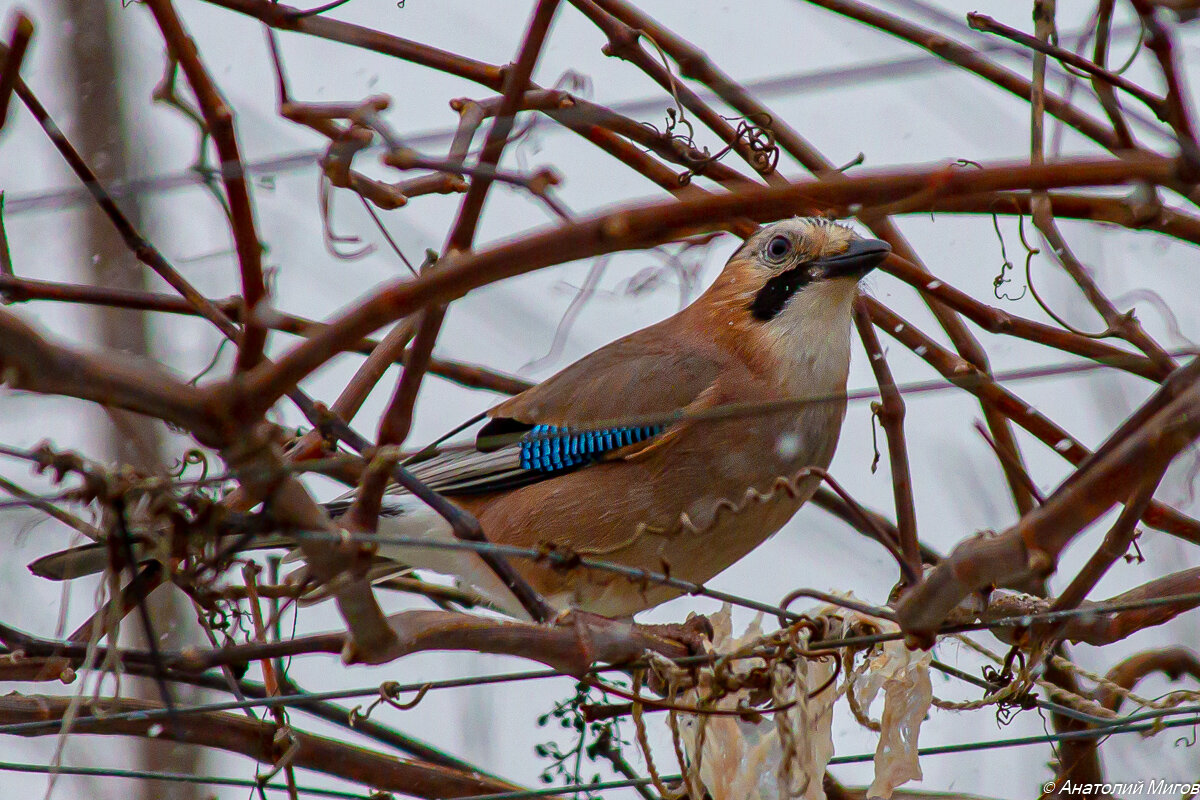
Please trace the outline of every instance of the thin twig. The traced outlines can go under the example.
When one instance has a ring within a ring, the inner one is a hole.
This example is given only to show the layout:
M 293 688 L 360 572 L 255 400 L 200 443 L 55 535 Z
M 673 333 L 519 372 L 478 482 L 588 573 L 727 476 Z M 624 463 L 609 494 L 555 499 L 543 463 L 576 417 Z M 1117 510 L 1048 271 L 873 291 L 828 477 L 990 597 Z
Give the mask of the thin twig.
M 984 14 L 972 12 L 967 15 L 968 23 L 972 29 L 1001 36 L 1081 70 L 1110 85 L 1119 88 L 1135 97 L 1142 102 L 1161 119 L 1166 121 L 1165 101 L 1145 89 L 1120 75 L 1109 71 L 1099 65 L 1063 48 L 1005 25 Z

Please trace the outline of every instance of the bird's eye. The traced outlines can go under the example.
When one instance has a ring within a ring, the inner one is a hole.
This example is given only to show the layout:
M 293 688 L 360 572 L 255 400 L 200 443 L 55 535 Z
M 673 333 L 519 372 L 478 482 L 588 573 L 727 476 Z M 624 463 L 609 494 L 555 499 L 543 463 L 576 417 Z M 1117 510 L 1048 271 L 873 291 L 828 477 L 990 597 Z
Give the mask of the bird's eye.
M 766 248 L 765 253 L 768 259 L 774 262 L 780 262 L 790 254 L 792 247 L 791 241 L 785 236 L 775 236 L 768 244 Z

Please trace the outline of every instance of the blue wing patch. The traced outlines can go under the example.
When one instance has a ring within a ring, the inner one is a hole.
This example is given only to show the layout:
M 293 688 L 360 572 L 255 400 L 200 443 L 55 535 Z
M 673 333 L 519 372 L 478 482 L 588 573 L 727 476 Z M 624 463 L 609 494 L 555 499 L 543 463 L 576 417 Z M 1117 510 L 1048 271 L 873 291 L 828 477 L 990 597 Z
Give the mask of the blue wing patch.
M 486 446 L 473 449 L 455 449 L 433 454 L 412 463 L 410 468 L 414 476 L 436 491 L 451 496 L 506 491 L 554 477 L 599 461 L 608 452 L 653 438 L 663 432 L 665 425 L 621 426 L 595 430 L 574 430 L 566 426 L 540 424 L 529 427 L 524 423 L 501 418 L 491 420 L 480 432 L 476 442 L 484 442 Z M 488 439 L 505 439 L 506 443 L 498 444 Z
M 575 432 L 568 427 L 540 424 L 535 426 L 520 439 L 520 465 L 522 469 L 547 473 L 558 472 L 593 462 L 607 452 L 648 439 L 662 432 L 663 426 L 622 427 Z

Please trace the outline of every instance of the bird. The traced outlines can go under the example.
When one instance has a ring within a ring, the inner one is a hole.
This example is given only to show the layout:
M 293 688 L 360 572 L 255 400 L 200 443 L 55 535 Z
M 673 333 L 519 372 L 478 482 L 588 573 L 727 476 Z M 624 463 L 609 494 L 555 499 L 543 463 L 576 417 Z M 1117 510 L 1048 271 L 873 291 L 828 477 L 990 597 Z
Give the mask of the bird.
M 853 307 L 861 279 L 886 259 L 891 249 L 886 242 L 862 237 L 846 225 L 821 217 L 791 217 L 760 227 L 736 249 L 712 284 L 691 303 L 668 318 L 602 346 L 540 383 L 486 411 L 472 444 L 438 450 L 410 466 L 413 475 L 477 518 L 489 542 L 584 556 L 702 584 L 727 568 L 779 530 L 814 493 L 821 479 L 810 468 L 827 469 L 833 457 L 845 414 Z M 384 495 L 378 522 L 378 555 L 404 565 L 455 576 L 463 587 L 512 617 L 529 618 L 518 600 L 474 551 L 389 545 L 389 538 L 454 541 L 451 525 L 420 500 L 393 484 Z M 513 566 L 554 609 L 583 611 L 613 618 L 627 618 L 679 595 L 681 589 L 583 566 L 563 570 L 543 561 L 513 558 Z M 64 569 L 50 555 L 30 567 L 49 578 Z M 334 519 L 349 507 L 351 493 L 326 505 Z M 746 404 L 757 406 L 745 415 L 719 413 Z

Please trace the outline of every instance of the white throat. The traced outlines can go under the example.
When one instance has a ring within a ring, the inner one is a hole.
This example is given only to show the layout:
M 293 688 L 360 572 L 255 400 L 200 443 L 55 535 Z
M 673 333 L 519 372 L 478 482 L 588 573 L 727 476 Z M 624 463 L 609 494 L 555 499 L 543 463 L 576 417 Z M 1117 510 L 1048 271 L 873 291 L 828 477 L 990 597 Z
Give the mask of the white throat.
M 852 305 L 857 292 L 857 283 L 847 278 L 820 282 L 807 286 L 793 297 L 779 314 L 764 323 L 766 344 L 778 364 L 781 386 L 792 396 L 844 390 L 849 370 Z

